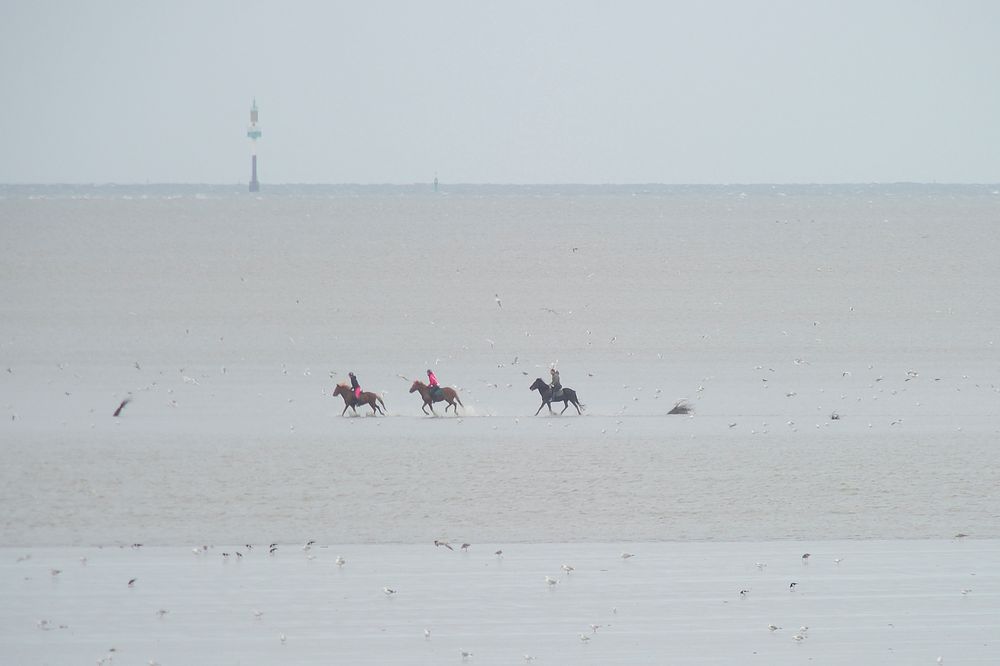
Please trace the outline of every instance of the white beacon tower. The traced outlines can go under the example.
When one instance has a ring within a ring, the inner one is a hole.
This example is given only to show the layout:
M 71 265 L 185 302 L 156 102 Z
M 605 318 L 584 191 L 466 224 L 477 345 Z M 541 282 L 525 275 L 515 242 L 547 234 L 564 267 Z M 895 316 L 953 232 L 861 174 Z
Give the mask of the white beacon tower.
M 258 124 L 258 111 L 255 98 L 254 97 L 250 111 L 250 123 L 247 132 L 247 136 L 251 141 L 251 178 L 249 188 L 249 192 L 259 192 L 260 186 L 257 175 L 257 155 L 256 144 L 257 140 L 262 134 Z

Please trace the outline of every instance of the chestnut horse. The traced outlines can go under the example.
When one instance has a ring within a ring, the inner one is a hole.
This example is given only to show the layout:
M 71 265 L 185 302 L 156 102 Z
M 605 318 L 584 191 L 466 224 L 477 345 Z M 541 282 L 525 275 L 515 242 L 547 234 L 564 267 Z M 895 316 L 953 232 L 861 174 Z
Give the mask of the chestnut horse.
M 457 392 L 450 387 L 440 387 L 441 391 L 436 393 L 432 396 L 430 389 L 427 385 L 417 379 L 413 383 L 409 391 L 410 393 L 419 392 L 423 402 L 421 409 L 427 415 L 426 407 L 430 407 L 431 413 L 435 414 L 432 402 L 447 401 L 448 403 L 445 408 L 445 414 L 450 406 L 457 413 L 456 401 L 464 410 L 464 405 L 459 398 Z
M 536 378 L 535 382 L 528 388 L 531 390 L 538 390 L 542 400 L 542 403 L 534 415 L 538 415 L 542 407 L 548 406 L 550 413 L 554 413 L 551 407 L 551 403 L 553 400 L 551 387 L 540 378 Z M 563 387 L 561 397 L 555 399 L 556 403 L 561 401 L 565 404 L 560 414 L 564 413 L 571 402 L 577 408 L 578 414 L 582 414 L 581 408 L 582 406 L 578 401 L 576 392 L 572 389 Z
M 341 396 L 344 400 L 345 406 L 341 416 L 344 416 L 349 406 L 357 415 L 356 406 L 366 404 L 370 406 L 375 413 L 385 414 L 384 410 L 385 406 L 384 402 L 378 394 L 370 392 L 362 392 L 357 400 L 355 398 L 353 389 L 345 383 L 340 383 L 334 388 L 333 396 Z M 382 404 L 380 408 L 377 403 Z

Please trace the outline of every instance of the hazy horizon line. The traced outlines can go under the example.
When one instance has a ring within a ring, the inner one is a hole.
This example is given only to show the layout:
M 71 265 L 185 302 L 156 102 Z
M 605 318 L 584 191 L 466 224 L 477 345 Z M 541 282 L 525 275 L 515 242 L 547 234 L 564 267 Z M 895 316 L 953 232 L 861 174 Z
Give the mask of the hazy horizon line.
M 651 186 L 664 187 L 769 186 L 848 186 L 897 185 L 970 186 L 1000 186 L 1000 181 L 923 181 L 903 180 L 881 181 L 760 181 L 704 182 L 664 182 L 656 181 L 612 182 L 509 182 L 443 181 L 437 180 L 437 186 L 472 187 L 645 187 Z M 217 182 L 173 181 L 123 182 L 112 181 L 69 182 L 0 182 L 0 187 L 153 187 L 172 186 L 249 187 L 249 181 L 231 183 Z M 261 188 L 274 187 L 394 187 L 435 186 L 435 181 L 394 182 L 260 182 Z

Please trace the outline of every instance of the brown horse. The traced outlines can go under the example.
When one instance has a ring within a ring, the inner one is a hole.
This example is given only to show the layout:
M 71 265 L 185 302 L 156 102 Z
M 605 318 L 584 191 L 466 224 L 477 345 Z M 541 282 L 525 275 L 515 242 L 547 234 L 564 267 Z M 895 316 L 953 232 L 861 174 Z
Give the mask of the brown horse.
M 538 390 L 542 400 L 542 403 L 536 412 L 536 416 L 544 406 L 548 406 L 550 413 L 554 413 L 551 406 L 552 401 L 564 403 L 564 407 L 560 414 L 564 413 L 571 402 L 577 408 L 578 414 L 582 414 L 581 408 L 584 407 L 578 401 L 576 392 L 572 389 L 563 387 L 561 396 L 553 399 L 551 387 L 540 378 L 536 378 L 535 382 L 528 388 L 531 390 Z
M 447 401 L 448 403 L 445 408 L 445 414 L 450 406 L 457 413 L 456 401 L 464 410 L 464 405 L 459 398 L 457 392 L 450 387 L 440 387 L 441 391 L 432 395 L 429 387 L 421 381 L 417 380 L 412 383 L 409 393 L 419 392 L 423 400 L 422 411 L 427 415 L 426 407 L 430 407 L 432 413 L 435 415 L 432 402 Z
M 384 402 L 378 394 L 370 392 L 361 392 L 360 398 L 356 399 L 352 388 L 345 383 L 340 383 L 334 388 L 333 396 L 341 396 L 344 400 L 345 406 L 341 416 L 344 416 L 349 406 L 357 415 L 356 406 L 366 404 L 370 406 L 375 413 L 385 414 L 384 410 L 385 406 Z M 377 403 L 381 403 L 381 407 Z

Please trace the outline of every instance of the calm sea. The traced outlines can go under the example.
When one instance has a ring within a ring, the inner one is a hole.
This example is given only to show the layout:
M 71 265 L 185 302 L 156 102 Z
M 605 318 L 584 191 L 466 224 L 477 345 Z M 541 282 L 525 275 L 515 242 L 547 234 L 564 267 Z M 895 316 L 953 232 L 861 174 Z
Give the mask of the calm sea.
M 273 186 L 254 196 L 237 186 L 0 186 L 0 498 L 1 545 L 298 541 L 303 533 L 328 542 L 421 542 L 442 536 L 480 541 L 619 541 L 934 538 L 963 534 L 999 538 L 1000 301 L 993 294 L 1000 283 L 1000 195 L 996 186 L 899 185 L 545 186 Z M 540 400 L 527 386 L 555 365 L 586 406 L 584 415 L 534 416 Z M 409 386 L 429 368 L 460 392 L 465 406 L 458 417 L 426 418 Z M 330 392 L 350 371 L 385 398 L 388 417 L 341 418 L 343 403 Z M 666 414 L 680 400 L 694 407 L 693 416 Z

